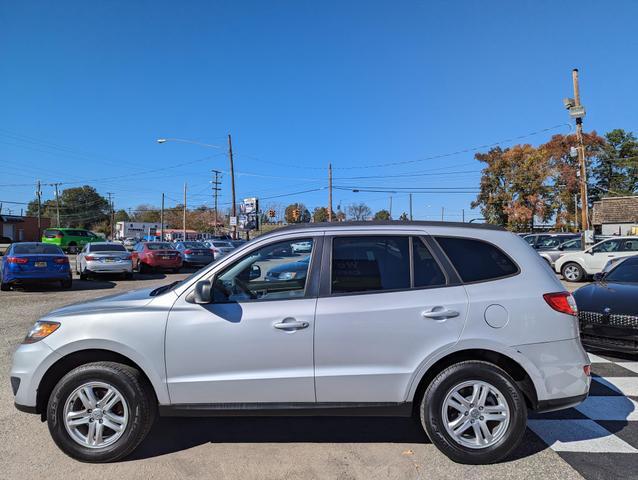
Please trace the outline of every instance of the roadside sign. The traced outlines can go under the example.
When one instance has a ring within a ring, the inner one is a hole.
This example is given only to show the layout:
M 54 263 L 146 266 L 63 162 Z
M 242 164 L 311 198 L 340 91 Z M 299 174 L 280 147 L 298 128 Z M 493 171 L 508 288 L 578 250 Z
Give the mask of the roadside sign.
M 231 216 L 230 219 L 230 226 L 237 226 L 237 217 L 235 216 Z

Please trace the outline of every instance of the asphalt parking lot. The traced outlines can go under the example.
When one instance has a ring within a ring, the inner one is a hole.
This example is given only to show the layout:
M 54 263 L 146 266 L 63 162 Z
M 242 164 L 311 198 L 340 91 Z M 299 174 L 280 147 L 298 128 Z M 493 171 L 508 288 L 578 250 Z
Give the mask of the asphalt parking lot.
M 0 365 L 3 380 L 0 385 L 0 469 L 2 478 L 90 479 L 95 478 L 239 478 L 243 479 L 262 478 L 392 479 L 525 478 L 564 479 L 581 478 L 581 469 L 575 467 L 529 428 L 520 448 L 506 462 L 490 466 L 467 466 L 454 464 L 432 446 L 416 421 L 410 419 L 346 417 L 330 418 L 241 418 L 203 419 L 164 418 L 159 420 L 148 437 L 132 457 L 116 464 L 100 465 L 83 464 L 66 457 L 54 444 L 39 417 L 15 411 L 8 377 L 13 351 L 33 322 L 48 311 L 64 305 L 138 288 L 161 285 L 186 277 L 186 273 L 137 275 L 135 280 L 105 279 L 84 281 L 75 280 L 72 291 L 60 291 L 54 288 L 0 293 Z M 585 478 L 614 478 L 599 469 Z M 631 478 L 637 471 L 624 469 L 624 478 Z

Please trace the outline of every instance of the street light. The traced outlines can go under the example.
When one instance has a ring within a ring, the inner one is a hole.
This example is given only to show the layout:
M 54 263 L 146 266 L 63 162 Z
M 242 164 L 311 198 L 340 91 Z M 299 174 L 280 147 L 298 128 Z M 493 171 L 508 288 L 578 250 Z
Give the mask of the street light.
M 211 148 L 224 148 L 222 147 L 217 145 L 209 144 L 192 140 L 177 138 L 158 138 L 156 143 L 162 144 L 168 142 L 175 142 L 192 144 L 206 147 Z

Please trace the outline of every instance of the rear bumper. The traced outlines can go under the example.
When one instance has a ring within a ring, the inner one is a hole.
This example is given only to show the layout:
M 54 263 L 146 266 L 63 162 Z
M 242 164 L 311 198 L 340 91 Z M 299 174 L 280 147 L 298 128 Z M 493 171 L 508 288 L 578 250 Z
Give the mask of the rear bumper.
M 183 262 L 193 265 L 207 265 L 213 262 L 215 258 L 211 255 L 209 256 L 189 255 L 184 255 Z
M 589 358 L 583 348 L 578 337 L 574 339 L 515 346 L 516 350 L 530 362 L 532 368 L 526 368 L 534 384 L 537 396 L 534 409 L 545 411 L 556 410 L 573 406 L 583 401 L 588 395 L 591 377 L 585 374 L 584 367 L 590 364 Z
M 133 271 L 132 262 L 133 261 L 127 260 L 124 261 L 104 263 L 106 262 L 91 261 L 87 262 L 86 265 L 87 270 L 93 273 L 130 273 Z
M 43 272 L 39 274 L 31 274 L 25 273 L 23 274 L 10 272 L 3 277 L 3 282 L 10 284 L 36 284 L 46 282 L 52 282 L 70 279 L 72 276 L 70 270 L 65 272 Z
M 148 259 L 142 263 L 144 263 L 153 268 L 178 268 L 182 266 L 182 260 L 179 256 L 174 259 L 169 260 L 155 259 Z

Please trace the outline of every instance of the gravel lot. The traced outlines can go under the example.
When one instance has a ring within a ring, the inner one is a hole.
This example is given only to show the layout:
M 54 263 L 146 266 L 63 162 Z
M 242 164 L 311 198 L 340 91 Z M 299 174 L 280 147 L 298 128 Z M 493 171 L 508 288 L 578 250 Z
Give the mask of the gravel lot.
M 47 427 L 35 416 L 15 411 L 8 377 L 12 354 L 31 324 L 46 312 L 64 305 L 137 288 L 160 285 L 183 278 L 186 274 L 170 275 L 139 275 L 132 281 L 105 279 L 93 281 L 75 281 L 72 291 L 49 289 L 4 292 L 0 293 L 0 365 L 3 380 L 0 385 L 0 470 L 4 479 L 136 478 L 239 478 L 244 479 L 261 478 L 392 479 L 527 478 L 562 479 L 581 478 L 579 474 L 529 431 L 523 444 L 510 460 L 498 465 L 477 467 L 454 464 L 435 449 L 415 421 L 406 419 L 348 417 L 328 418 L 248 418 L 194 419 L 164 418 L 159 420 L 149 436 L 132 457 L 120 463 L 105 465 L 89 465 L 72 460 L 59 451 L 50 438 Z

